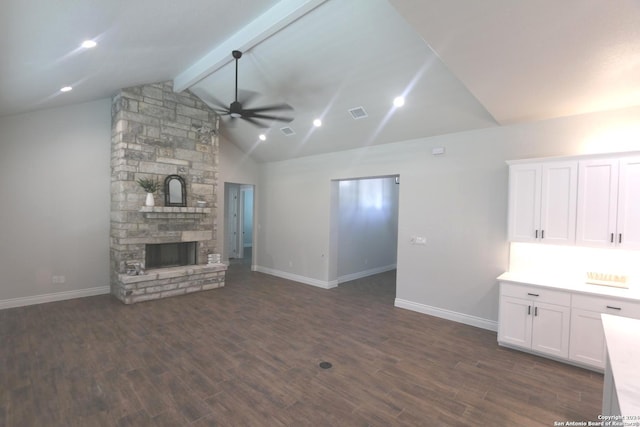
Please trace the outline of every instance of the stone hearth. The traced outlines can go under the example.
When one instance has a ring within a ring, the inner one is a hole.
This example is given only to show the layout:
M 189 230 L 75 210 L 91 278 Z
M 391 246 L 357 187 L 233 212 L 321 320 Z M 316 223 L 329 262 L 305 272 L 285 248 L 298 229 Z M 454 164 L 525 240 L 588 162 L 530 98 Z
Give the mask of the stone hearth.
M 208 254 L 217 252 L 216 230 L 217 210 L 216 202 L 218 153 L 217 116 L 208 106 L 189 92 L 174 93 L 170 83 L 159 83 L 124 89 L 112 99 L 111 222 L 111 293 L 126 304 L 212 289 L 224 285 L 226 268 L 224 264 L 206 264 Z M 178 243 L 196 242 L 196 265 L 145 270 L 145 245 L 150 244 Z M 144 207 L 146 194 L 136 181 L 142 178 L 153 179 L 162 184 L 168 175 L 179 175 L 184 179 L 186 186 L 187 206 L 163 206 L 164 192 L 162 187 L 155 195 L 156 206 Z M 206 208 L 197 202 L 205 202 Z

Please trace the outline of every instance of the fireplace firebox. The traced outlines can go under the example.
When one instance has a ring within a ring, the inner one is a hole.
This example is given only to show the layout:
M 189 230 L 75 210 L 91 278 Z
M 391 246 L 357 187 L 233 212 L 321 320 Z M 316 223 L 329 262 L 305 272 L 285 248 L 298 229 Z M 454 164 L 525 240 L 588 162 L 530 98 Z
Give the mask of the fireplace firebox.
M 191 265 L 196 265 L 197 242 L 178 242 L 180 243 L 148 244 L 145 247 L 145 267 L 148 269 L 173 267 Z

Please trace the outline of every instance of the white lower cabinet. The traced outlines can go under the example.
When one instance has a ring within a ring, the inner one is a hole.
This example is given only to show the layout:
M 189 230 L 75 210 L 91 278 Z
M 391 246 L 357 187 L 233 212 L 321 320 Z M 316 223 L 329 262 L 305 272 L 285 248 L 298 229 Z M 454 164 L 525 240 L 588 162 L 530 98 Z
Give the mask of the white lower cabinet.
M 500 295 L 498 337 L 499 344 L 531 351 L 543 355 L 548 355 L 560 360 L 564 360 L 600 371 L 604 370 L 606 362 L 606 345 L 601 317 L 602 313 L 640 319 L 640 300 L 618 298 L 605 295 L 558 290 L 554 287 L 535 286 L 500 282 Z
M 601 369 L 604 369 L 606 361 L 606 347 L 600 313 L 576 308 L 572 308 L 571 313 L 571 323 L 570 350 L 569 359 L 576 362 Z
M 640 303 L 598 296 L 582 295 L 573 295 L 572 299 L 571 318 L 570 347 L 569 360 L 603 370 L 606 364 L 606 346 L 601 317 L 603 313 L 633 318 L 640 318 Z
M 501 288 L 498 341 L 504 344 L 521 347 L 537 352 L 561 358 L 567 358 L 569 346 L 570 306 L 570 294 L 563 292 L 534 287 L 502 283 Z

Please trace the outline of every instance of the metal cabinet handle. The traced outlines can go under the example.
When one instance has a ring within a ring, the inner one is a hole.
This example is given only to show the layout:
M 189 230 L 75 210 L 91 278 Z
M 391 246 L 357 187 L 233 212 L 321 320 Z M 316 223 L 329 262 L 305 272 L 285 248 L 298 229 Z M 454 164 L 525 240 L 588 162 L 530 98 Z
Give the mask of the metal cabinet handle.
M 620 232 L 619 236 L 618 243 L 621 243 L 622 241 L 622 235 Z
M 535 230 L 535 237 L 537 240 L 538 236 L 538 230 Z
M 544 239 L 544 230 L 541 230 L 541 239 Z
M 534 312 L 534 316 L 537 316 L 538 314 L 538 307 L 535 307 Z
M 613 243 L 614 241 L 614 233 L 611 233 L 611 237 L 610 242 Z
M 526 295 L 538 297 L 540 295 L 538 294 L 530 293 L 526 293 L 528 294 Z
M 528 306 L 528 315 L 532 314 L 531 313 L 531 306 Z
M 616 307 L 607 305 L 606 308 L 609 309 L 617 310 L 621 310 L 621 307 Z

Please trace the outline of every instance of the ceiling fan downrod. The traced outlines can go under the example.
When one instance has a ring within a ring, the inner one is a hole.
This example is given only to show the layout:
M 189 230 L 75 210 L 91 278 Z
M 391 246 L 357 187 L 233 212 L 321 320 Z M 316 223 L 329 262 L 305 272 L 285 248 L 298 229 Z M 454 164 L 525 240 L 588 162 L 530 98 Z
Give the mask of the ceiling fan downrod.
M 233 118 L 242 118 L 242 105 L 238 101 L 238 61 L 242 56 L 242 52 L 237 50 L 232 51 L 232 55 L 235 59 L 235 100 L 230 106 L 229 111 L 229 115 Z

